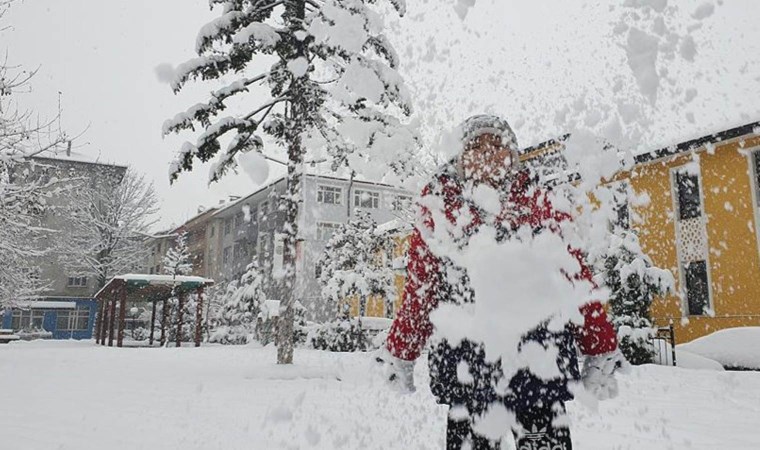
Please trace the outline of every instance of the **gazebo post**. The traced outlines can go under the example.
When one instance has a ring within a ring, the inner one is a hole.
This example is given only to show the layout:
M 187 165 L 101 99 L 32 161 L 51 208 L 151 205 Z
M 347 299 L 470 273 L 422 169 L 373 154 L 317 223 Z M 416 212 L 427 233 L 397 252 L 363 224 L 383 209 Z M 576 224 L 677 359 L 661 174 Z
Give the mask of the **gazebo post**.
M 166 337 L 165 333 L 166 329 L 166 323 L 168 315 L 168 302 L 167 304 L 168 299 L 164 298 L 162 302 L 162 316 L 161 321 L 160 338 L 160 342 L 161 346 L 164 346 L 166 342 Z
M 106 333 L 108 322 L 108 303 L 107 296 L 103 295 L 105 296 L 100 300 L 103 304 L 103 317 L 101 326 L 99 330 L 99 337 L 100 345 L 105 346 L 106 344 Z
M 178 293 L 178 305 L 177 320 L 176 343 L 176 347 L 181 347 L 182 333 L 183 312 L 184 304 L 184 297 L 185 293 L 180 289 Z
M 149 345 L 152 346 L 154 341 L 155 320 L 156 312 L 156 305 L 157 301 L 154 300 L 152 303 L 151 325 L 151 327 L 149 339 Z
M 196 291 L 197 299 L 196 303 L 195 332 L 195 347 L 199 347 L 201 343 L 202 319 L 203 295 L 204 289 L 202 284 Z
M 110 298 L 109 316 L 108 333 L 108 346 L 113 347 L 115 318 L 116 300 L 114 293 L 112 291 Z
M 125 323 L 126 302 L 127 292 L 127 288 L 126 283 L 122 287 L 120 291 L 119 306 L 119 319 L 118 328 L 117 343 L 117 347 L 122 347 L 123 343 Z
M 104 313 L 105 309 L 103 300 L 98 298 L 98 306 L 97 323 L 95 329 L 96 344 L 100 344 L 101 340 L 101 330 L 103 326 L 104 318 Z

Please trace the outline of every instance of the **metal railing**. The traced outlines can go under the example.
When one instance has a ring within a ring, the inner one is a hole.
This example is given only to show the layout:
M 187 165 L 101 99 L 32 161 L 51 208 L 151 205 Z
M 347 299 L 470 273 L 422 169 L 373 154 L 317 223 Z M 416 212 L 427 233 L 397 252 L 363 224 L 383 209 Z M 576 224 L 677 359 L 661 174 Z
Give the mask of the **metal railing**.
M 676 366 L 676 359 L 674 326 L 671 323 L 668 327 L 657 327 L 652 338 L 652 343 L 655 350 L 654 363 L 661 365 L 669 365 Z

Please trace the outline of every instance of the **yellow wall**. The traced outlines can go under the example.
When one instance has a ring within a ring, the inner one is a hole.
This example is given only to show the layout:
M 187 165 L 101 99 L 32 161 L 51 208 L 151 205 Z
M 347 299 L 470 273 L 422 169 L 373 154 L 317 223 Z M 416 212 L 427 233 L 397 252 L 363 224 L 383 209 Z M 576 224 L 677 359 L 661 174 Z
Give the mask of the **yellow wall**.
M 394 236 L 392 240 L 393 244 L 392 255 L 393 258 L 403 257 L 407 253 L 410 235 L 409 232 L 403 232 Z M 385 309 L 382 297 L 372 296 L 367 301 L 365 317 L 385 317 Z M 403 292 L 406 280 L 405 273 L 397 272 L 395 276 L 396 295 L 393 308 L 394 314 L 400 307 L 403 300 Z M 349 305 L 349 311 L 350 317 L 355 317 L 359 315 L 359 299 L 355 296 L 346 300 Z
M 682 320 L 681 301 L 676 295 L 656 300 L 652 312 L 657 325 L 667 325 L 671 318 L 676 328 L 676 338 L 678 342 L 688 341 L 722 328 L 760 324 L 760 258 L 756 237 L 748 157 L 740 148 L 737 142 L 716 147 L 712 154 L 702 149 L 698 151 L 705 213 L 707 217 L 708 256 L 711 286 L 711 296 L 715 317 L 692 316 Z M 652 201 L 649 205 L 637 210 L 644 222 L 633 226 L 639 231 L 642 247 L 657 266 L 670 269 L 676 279 L 677 289 L 682 287 L 676 253 L 675 208 L 671 189 L 670 169 L 691 161 L 693 156 L 687 154 L 638 166 L 627 179 L 636 193 L 646 192 Z M 760 144 L 760 139 L 746 139 L 744 149 Z

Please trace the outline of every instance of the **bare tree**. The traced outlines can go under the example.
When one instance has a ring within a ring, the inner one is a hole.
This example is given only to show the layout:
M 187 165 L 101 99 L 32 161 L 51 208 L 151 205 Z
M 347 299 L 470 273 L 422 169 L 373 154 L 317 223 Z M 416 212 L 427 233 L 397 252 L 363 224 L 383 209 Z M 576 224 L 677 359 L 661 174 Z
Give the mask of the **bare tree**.
M 144 245 L 149 229 L 155 222 L 154 215 L 157 211 L 157 197 L 152 183 L 148 183 L 143 176 L 128 168 L 120 182 L 100 181 L 92 178 L 70 192 L 69 212 L 71 222 L 66 238 L 61 240 L 60 252 L 63 261 L 72 271 L 94 275 L 98 288 L 105 285 L 110 278 L 116 274 L 133 271 L 141 265 L 147 255 L 148 247 Z
M 50 154 L 61 151 L 72 142 L 60 128 L 59 120 L 60 112 L 50 120 L 42 119 L 31 111 L 24 110 L 17 104 L 18 93 L 29 92 L 31 88 L 30 81 L 35 73 L 10 65 L 6 57 L 0 64 L 0 306 L 9 304 L 13 299 L 38 296 L 46 285 L 36 274 L 34 259 L 43 256 L 48 250 L 36 244 L 49 232 L 38 224 L 47 207 L 46 198 L 64 188 L 61 179 L 39 179 L 31 175 L 25 162 L 31 156 Z M 4 15 L 12 1 L 0 1 L 0 20 Z M 0 27 L 0 33 L 6 28 Z

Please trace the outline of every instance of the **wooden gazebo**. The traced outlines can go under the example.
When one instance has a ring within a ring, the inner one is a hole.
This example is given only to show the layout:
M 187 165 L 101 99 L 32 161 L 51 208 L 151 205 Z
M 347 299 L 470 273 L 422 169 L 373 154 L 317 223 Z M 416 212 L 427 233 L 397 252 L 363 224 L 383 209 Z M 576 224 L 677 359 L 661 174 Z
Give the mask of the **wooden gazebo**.
M 196 347 L 200 346 L 202 323 L 202 306 L 204 290 L 207 286 L 213 285 L 213 280 L 194 276 L 182 276 L 143 274 L 127 274 L 114 277 L 95 295 L 98 305 L 98 312 L 95 332 L 97 344 L 106 345 L 113 346 L 114 334 L 116 334 L 117 347 L 122 347 L 125 327 L 126 301 L 152 303 L 149 345 L 153 346 L 157 302 L 162 302 L 162 311 L 160 335 L 160 342 L 162 346 L 166 343 L 166 332 L 168 313 L 168 300 L 173 297 L 177 297 L 179 302 L 179 314 L 176 337 L 176 346 L 180 347 L 182 336 L 182 318 L 184 301 L 187 294 L 195 291 L 199 300 L 196 309 L 194 342 Z

